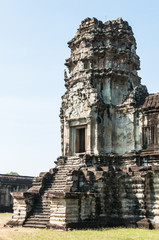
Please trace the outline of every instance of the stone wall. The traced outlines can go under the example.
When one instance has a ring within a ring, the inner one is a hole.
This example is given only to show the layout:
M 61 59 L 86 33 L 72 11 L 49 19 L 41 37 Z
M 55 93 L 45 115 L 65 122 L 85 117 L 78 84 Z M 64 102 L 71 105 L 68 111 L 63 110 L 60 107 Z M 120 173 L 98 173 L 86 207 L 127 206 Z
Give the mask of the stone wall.
M 62 104 L 60 116 L 62 125 L 61 130 L 62 154 L 67 156 L 74 155 L 78 155 L 79 151 L 77 146 L 78 134 L 78 128 L 85 128 L 85 152 L 88 154 L 108 154 L 112 153 L 121 154 L 134 151 L 138 151 L 142 149 L 142 130 L 138 123 L 139 119 L 140 111 L 135 111 L 143 104 L 145 99 L 148 94 L 146 87 L 141 85 L 139 76 L 137 72 L 140 68 L 140 63 L 139 58 L 136 53 L 136 42 L 131 28 L 127 22 L 120 19 L 103 23 L 94 18 L 92 19 L 86 18 L 81 24 L 75 36 L 68 44 L 71 50 L 71 56 L 67 59 L 65 64 L 68 68 L 69 74 L 65 71 L 65 85 L 67 90 L 62 99 Z
M 140 68 L 140 62 L 136 52 L 136 42 L 131 28 L 127 22 L 120 19 L 103 23 L 94 18 L 86 18 L 81 24 L 74 38 L 68 44 L 71 50 L 71 56 L 67 59 L 65 64 L 69 70 L 64 72 L 66 91 L 62 98 L 62 105 L 60 110 L 61 128 L 61 138 L 62 156 L 57 159 L 55 168 L 46 173 L 40 173 L 39 177 L 35 178 L 32 187 L 24 193 L 13 193 L 14 203 L 14 214 L 12 220 L 7 224 L 12 226 L 19 225 L 30 227 L 61 229 L 112 227 L 117 226 L 159 228 L 159 200 L 158 196 L 159 190 L 158 178 L 159 174 L 159 94 L 148 94 L 147 88 L 141 84 L 141 80 L 137 72 Z
M 13 211 L 12 206 L 13 208 L 13 200 L 11 194 L 13 192 L 24 192 L 28 190 L 28 188 L 30 188 L 32 184 L 32 177 L 18 176 L 14 176 L 10 175 L 0 174 L 0 212 L 11 212 Z
M 108 164 L 105 167 L 102 161 L 95 162 L 91 159 L 87 167 L 86 166 L 77 171 L 73 171 L 68 176 L 71 181 L 67 181 L 66 186 L 71 182 L 71 186 L 68 192 L 61 194 L 50 191 L 49 196 L 51 200 L 50 215 L 50 222 L 49 227 L 61 229 L 86 228 L 111 227 L 117 226 L 136 227 L 159 228 L 158 207 L 159 207 L 158 194 L 158 181 L 159 167 L 143 166 L 126 167 Z M 98 158 L 99 161 L 103 159 Z M 92 161 L 94 164 L 90 165 Z

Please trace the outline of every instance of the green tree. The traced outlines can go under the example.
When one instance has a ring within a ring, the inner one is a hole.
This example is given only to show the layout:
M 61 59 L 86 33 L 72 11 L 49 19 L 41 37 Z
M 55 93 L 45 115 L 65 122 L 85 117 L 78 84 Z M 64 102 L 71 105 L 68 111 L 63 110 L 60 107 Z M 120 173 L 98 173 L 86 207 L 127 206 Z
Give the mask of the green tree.
M 6 174 L 9 175 L 19 176 L 20 175 L 16 172 L 12 172 L 12 171 L 9 173 Z

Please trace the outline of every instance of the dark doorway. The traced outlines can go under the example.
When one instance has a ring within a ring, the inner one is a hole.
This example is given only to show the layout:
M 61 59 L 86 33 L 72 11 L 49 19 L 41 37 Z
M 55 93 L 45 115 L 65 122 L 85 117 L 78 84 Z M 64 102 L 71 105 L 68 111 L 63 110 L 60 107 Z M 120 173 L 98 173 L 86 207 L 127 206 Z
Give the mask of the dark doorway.
M 157 144 L 157 130 L 156 132 L 157 127 L 155 126 L 151 126 L 147 127 L 144 127 L 142 131 L 143 131 L 143 147 L 144 149 L 148 147 L 149 146 L 156 144 Z
M 80 128 L 78 129 L 77 127 L 76 132 L 76 153 L 80 153 L 85 152 L 85 128 Z

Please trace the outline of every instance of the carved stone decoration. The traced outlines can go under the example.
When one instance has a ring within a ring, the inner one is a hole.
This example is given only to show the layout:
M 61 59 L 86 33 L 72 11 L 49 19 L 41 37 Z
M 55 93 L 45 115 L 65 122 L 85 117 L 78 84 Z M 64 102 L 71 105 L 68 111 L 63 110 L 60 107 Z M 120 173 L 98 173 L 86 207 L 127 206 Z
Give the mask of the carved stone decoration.
M 32 188 L 25 193 L 21 201 L 17 200 L 17 195 L 13 195 L 15 202 L 13 219 L 11 225 L 19 223 L 25 227 L 32 227 L 60 229 L 91 228 L 122 226 L 154 228 L 159 228 L 159 199 L 157 194 L 159 187 L 159 94 L 148 94 L 147 88 L 140 83 L 140 78 L 137 72 L 140 68 L 140 62 L 136 52 L 136 42 L 131 28 L 128 23 L 120 18 L 116 20 L 103 23 L 94 18 L 86 18 L 82 22 L 74 38 L 68 44 L 71 51 L 71 57 L 65 60 L 69 73 L 64 72 L 66 91 L 62 98 L 62 105 L 60 111 L 62 156 L 57 159 L 55 168 L 46 173 L 41 173 L 39 177 L 34 179 Z

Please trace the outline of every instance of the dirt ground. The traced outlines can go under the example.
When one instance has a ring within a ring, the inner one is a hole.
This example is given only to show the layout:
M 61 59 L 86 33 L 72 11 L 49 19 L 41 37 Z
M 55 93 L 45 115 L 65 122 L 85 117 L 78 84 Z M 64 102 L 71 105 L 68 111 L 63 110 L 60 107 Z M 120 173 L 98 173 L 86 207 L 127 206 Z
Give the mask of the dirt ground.
M 4 227 L 4 224 L 11 220 L 12 214 L 8 213 L 0 213 L 0 240 L 159 240 L 159 230 L 146 230 L 142 229 L 120 228 L 114 228 L 95 230 L 80 230 L 64 232 L 50 230 L 44 229 L 22 228 L 23 227 L 14 228 Z

